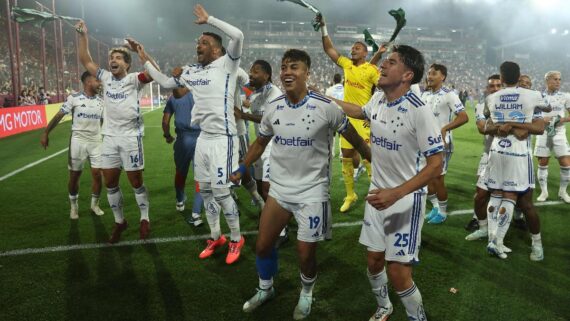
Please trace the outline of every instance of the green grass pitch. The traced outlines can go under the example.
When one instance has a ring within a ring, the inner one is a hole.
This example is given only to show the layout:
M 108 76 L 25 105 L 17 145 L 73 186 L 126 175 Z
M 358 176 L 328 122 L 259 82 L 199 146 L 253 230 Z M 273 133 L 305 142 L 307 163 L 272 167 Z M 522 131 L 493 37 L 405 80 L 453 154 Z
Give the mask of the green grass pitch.
M 172 147 L 164 142 L 160 128 L 161 110 L 156 110 L 145 115 L 145 183 L 150 192 L 152 238 L 164 241 L 142 245 L 136 243 L 113 247 L 106 246 L 56 252 L 7 255 L 18 249 L 38 249 L 79 244 L 104 244 L 113 226 L 113 217 L 103 192 L 101 203 L 106 215 L 98 218 L 89 213 L 90 178 L 87 170 L 81 179 L 80 196 L 80 220 L 70 222 L 66 183 L 68 178 L 66 157 L 63 153 L 0 182 L 0 320 L 290 320 L 299 294 L 300 284 L 294 240 L 280 249 L 280 272 L 275 282 L 277 297 L 251 314 L 242 313 L 242 305 L 254 292 L 257 282 L 254 252 L 255 234 L 247 235 L 241 259 L 231 267 L 224 263 L 226 247 L 205 261 L 197 258 L 204 245 L 202 236 L 208 233 L 208 227 L 191 228 L 175 210 Z M 464 240 L 469 215 L 453 215 L 441 226 L 423 225 L 421 262 L 414 270 L 414 279 L 421 292 L 429 320 L 559 320 L 570 320 L 570 232 L 570 206 L 565 204 L 539 207 L 546 260 L 537 263 L 529 260 L 530 238 L 527 232 L 511 228 L 505 242 L 514 250 L 506 261 L 487 256 L 484 241 L 468 242 Z M 363 207 L 362 200 L 346 216 L 337 212 L 344 196 L 339 163 L 337 158 L 333 163 L 334 177 L 331 189 L 334 223 L 355 223 L 335 228 L 333 241 L 320 243 L 318 253 L 319 275 L 314 294 L 316 299 L 309 320 L 367 320 L 377 308 L 366 275 L 365 249 L 358 243 Z M 449 211 L 471 209 L 476 170 L 482 148 L 482 138 L 474 127 L 472 109 L 468 108 L 472 121 L 454 132 L 456 147 L 446 181 L 449 192 Z M 71 124 L 65 122 L 52 132 L 50 148 L 45 152 L 39 145 L 40 130 L 0 140 L 0 177 L 67 147 Z M 131 225 L 123 235 L 122 241 L 137 241 L 139 215 L 132 191 L 123 173 L 121 181 L 126 217 Z M 245 192 L 239 189 L 242 231 L 255 231 L 257 214 Z M 550 195 L 557 195 L 559 166 L 552 160 L 549 179 Z M 389 294 L 396 308 L 391 320 L 406 320 L 404 309 L 392 289 Z M 362 176 L 356 187 L 361 198 L 366 194 L 368 179 Z M 222 230 L 229 232 L 222 218 Z M 451 293 L 449 288 L 456 288 L 458 293 Z M 189 183 L 187 192 L 194 190 Z

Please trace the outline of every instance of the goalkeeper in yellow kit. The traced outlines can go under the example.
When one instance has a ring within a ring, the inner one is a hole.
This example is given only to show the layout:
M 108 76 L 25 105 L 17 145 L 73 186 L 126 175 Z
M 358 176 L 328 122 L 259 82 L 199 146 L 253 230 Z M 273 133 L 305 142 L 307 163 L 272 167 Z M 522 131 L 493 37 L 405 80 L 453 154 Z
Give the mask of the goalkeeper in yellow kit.
M 376 66 L 366 61 L 368 53 L 368 49 L 365 43 L 358 41 L 354 43 L 351 49 L 351 58 L 340 55 L 334 46 L 328 34 L 327 28 L 323 17 L 318 15 L 316 19 L 320 22 L 322 35 L 323 48 L 325 52 L 339 67 L 343 68 L 345 81 L 344 86 L 344 101 L 361 106 L 365 105 L 371 97 L 375 86 L 380 76 L 379 72 Z M 354 183 L 353 179 L 354 169 L 359 164 L 353 164 L 353 158 L 356 154 L 352 145 L 345 139 L 341 135 L 340 144 L 342 156 L 342 171 L 346 192 L 346 196 L 340 210 L 343 213 L 348 211 L 353 204 L 357 201 L 358 197 L 354 191 Z M 369 144 L 370 136 L 370 130 L 368 121 L 355 119 L 349 117 L 349 121 L 363 139 Z M 371 175 L 371 170 L 369 162 L 363 160 L 369 176 Z

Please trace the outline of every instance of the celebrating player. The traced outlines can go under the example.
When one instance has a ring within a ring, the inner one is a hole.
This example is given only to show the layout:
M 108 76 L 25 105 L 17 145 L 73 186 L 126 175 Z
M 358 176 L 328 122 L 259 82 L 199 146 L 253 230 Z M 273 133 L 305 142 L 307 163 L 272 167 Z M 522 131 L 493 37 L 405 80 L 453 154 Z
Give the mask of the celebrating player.
M 82 20 L 76 26 L 79 36 L 79 58 L 84 67 L 103 84 L 104 114 L 104 121 L 102 131 L 103 138 L 102 149 L 102 167 L 109 203 L 115 218 L 115 226 L 109 240 L 111 244 L 119 241 L 121 234 L 127 227 L 127 222 L 123 213 L 123 198 L 119 185 L 119 180 L 122 168 L 126 171 L 127 177 L 134 191 L 136 200 L 140 210 L 140 224 L 139 233 L 140 239 L 147 239 L 150 232 L 148 192 L 143 182 L 144 159 L 143 146 L 144 125 L 139 103 L 143 87 L 152 80 L 147 72 L 140 72 L 128 73 L 132 59 L 128 50 L 122 47 L 111 49 L 109 53 L 109 71 L 101 68 L 93 61 L 89 52 L 87 27 Z M 140 46 L 136 41 L 129 39 L 129 44 L 132 51 Z
M 99 207 L 99 199 L 102 185 L 101 168 L 101 128 L 103 108 L 103 101 L 98 94 L 101 83 L 87 71 L 82 74 L 81 79 L 83 86 L 83 91 L 69 96 L 59 111 L 50 122 L 41 137 L 41 145 L 46 149 L 49 144 L 49 134 L 57 125 L 65 115 L 72 114 L 72 131 L 69 149 L 69 158 L 68 168 L 70 173 L 68 186 L 70 205 L 70 219 L 78 219 L 78 202 L 79 180 L 85 162 L 88 158 L 91 167 L 92 185 L 91 210 L 97 215 L 105 214 Z
M 311 60 L 308 54 L 302 50 L 290 49 L 283 55 L 280 77 L 286 93 L 266 105 L 259 129 L 259 135 L 251 147 L 239 172 L 231 179 L 238 180 L 242 172 L 263 154 L 268 144 L 273 141 L 270 154 L 270 178 L 271 186 L 265 207 L 262 212 L 256 246 L 256 264 L 259 277 L 259 287 L 256 294 L 243 305 L 244 312 L 250 312 L 274 296 L 273 279 L 277 272 L 278 259 L 275 244 L 281 231 L 293 216 L 299 225 L 297 249 L 300 263 L 302 290 L 293 315 L 296 320 L 305 318 L 310 314 L 313 297 L 313 290 L 317 277 L 317 267 L 316 256 L 317 242 L 323 240 L 331 232 L 329 187 L 330 183 L 330 166 L 333 131 L 339 131 L 366 159 L 370 159 L 369 148 L 352 127 L 345 116 L 335 103 L 321 95 L 307 90 L 307 82 L 310 72 Z
M 325 52 L 333 62 L 343 69 L 345 81 L 344 88 L 344 101 L 361 106 L 367 103 L 372 95 L 375 86 L 380 76 L 377 68 L 366 61 L 368 50 L 365 43 L 358 41 L 353 44 L 351 51 L 351 58 L 340 55 L 334 46 L 329 36 L 325 22 L 324 17 L 318 15 L 316 19 L 320 22 L 321 27 L 323 48 Z M 356 154 L 353 147 L 345 138 L 341 137 L 340 141 L 342 157 L 342 171 L 346 192 L 346 196 L 340 210 L 343 213 L 348 211 L 353 204 L 357 201 L 358 197 L 354 190 L 354 169 L 358 167 L 358 162 L 353 159 Z M 352 125 L 363 139 L 369 144 L 370 134 L 369 122 L 362 120 L 349 118 Z M 369 175 L 371 175 L 370 168 L 370 164 L 364 161 Z
M 447 77 L 447 69 L 444 65 L 438 64 L 432 64 L 428 70 L 427 81 L 430 90 L 424 92 L 421 97 L 424 102 L 433 112 L 435 116 L 443 138 L 445 147 L 443 169 L 441 175 L 428 184 L 428 194 L 427 198 L 432 204 L 432 210 L 427 217 L 428 223 L 435 224 L 439 224 L 445 221 L 447 217 L 447 213 L 448 195 L 444 180 L 454 148 L 451 129 L 452 130 L 461 126 L 468 122 L 468 116 L 463 105 L 458 96 L 454 91 L 442 86 Z M 452 114 L 456 115 L 452 121 Z
M 543 93 L 552 109 L 552 111 L 543 114 L 545 122 L 549 124 L 546 131 L 542 135 L 537 137 L 534 154 L 538 159 L 538 168 L 537 175 L 542 194 L 538 196 L 537 201 L 542 202 L 546 200 L 549 196 L 547 187 L 548 171 L 548 165 L 551 152 L 557 158 L 560 166 L 560 184 L 558 194 L 559 198 L 565 202 L 570 204 L 570 196 L 567 192 L 567 187 L 570 181 L 570 147 L 566 135 L 566 129 L 564 123 L 570 122 L 570 116 L 566 117 L 565 110 L 570 111 L 570 94 L 566 93 L 560 92 L 561 80 L 561 73 L 558 71 L 551 71 L 545 74 L 546 89 Z
M 177 78 L 165 76 L 149 62 L 145 62 L 144 66 L 158 83 L 165 88 L 185 87 L 182 91 L 192 91 L 195 103 L 192 113 L 192 124 L 200 126 L 201 132 L 197 142 L 195 160 L 195 178 L 200 184 L 200 191 L 205 203 L 207 220 L 211 231 L 211 239 L 207 240 L 207 246 L 198 256 L 203 259 L 211 256 L 216 248 L 226 244 L 226 238 L 221 233 L 219 217 L 221 208 L 231 231 L 231 240 L 226 260 L 226 264 L 233 264 L 239 257 L 245 240 L 240 231 L 239 212 L 236 204 L 230 195 L 230 182 L 229 177 L 238 167 L 238 152 L 237 132 L 233 107 L 237 74 L 242 51 L 243 33 L 235 27 L 208 14 L 204 8 L 199 4 L 194 7 L 197 24 L 208 24 L 219 29 L 229 36 L 230 40 L 225 55 L 221 36 L 211 32 L 204 32 L 198 40 L 196 48 L 198 64 L 184 67 L 181 76 Z M 141 45 L 139 55 L 143 61 L 147 58 Z

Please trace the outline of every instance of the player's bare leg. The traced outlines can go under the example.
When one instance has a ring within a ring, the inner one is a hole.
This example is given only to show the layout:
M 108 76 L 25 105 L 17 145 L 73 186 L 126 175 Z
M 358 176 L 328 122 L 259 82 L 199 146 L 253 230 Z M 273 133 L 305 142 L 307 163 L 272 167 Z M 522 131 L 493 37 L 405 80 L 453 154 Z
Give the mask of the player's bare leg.
M 421 295 L 412 278 L 412 266 L 409 264 L 403 264 L 399 262 L 388 262 L 387 268 L 389 279 L 400 298 L 405 308 L 409 319 L 423 320 L 427 320 L 425 314 Z
M 518 198 L 517 205 L 525 215 L 525 216 L 531 237 L 532 243 L 531 248 L 530 259 L 534 261 L 540 261 L 544 259 L 543 248 L 541 239 L 540 228 L 540 222 L 538 214 L 536 208 L 533 204 L 532 200 L 533 196 L 533 191 L 532 189 Z

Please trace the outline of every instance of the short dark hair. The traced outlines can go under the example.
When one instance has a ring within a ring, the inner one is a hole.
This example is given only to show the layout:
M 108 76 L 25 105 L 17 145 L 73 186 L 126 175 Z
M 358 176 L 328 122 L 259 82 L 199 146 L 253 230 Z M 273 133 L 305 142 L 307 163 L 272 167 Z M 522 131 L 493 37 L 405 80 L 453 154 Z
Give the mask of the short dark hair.
M 416 84 L 420 82 L 423 76 L 425 67 L 425 61 L 423 55 L 416 49 L 410 46 L 404 45 L 394 45 L 391 52 L 398 53 L 405 66 L 412 70 L 414 74 L 411 84 Z
M 223 48 L 222 41 L 222 37 L 219 35 L 215 33 L 211 32 L 203 32 L 202 35 L 213 37 L 216 43 L 219 47 Z
M 489 81 L 490 80 L 500 80 L 500 75 L 498 74 L 494 74 L 490 76 L 486 79 Z
M 447 70 L 446 66 L 445 66 L 441 64 L 433 63 L 430 67 L 431 70 L 432 68 L 437 71 L 441 72 L 441 73 L 444 77 L 444 81 L 446 80 L 447 76 Z
M 357 41 L 353 44 L 359 44 L 363 46 L 366 51 L 368 51 L 368 47 L 366 43 L 362 41 Z
M 334 84 L 337 84 L 342 82 L 342 77 L 339 73 L 335 73 L 333 77 L 333 80 Z
M 518 64 L 514 62 L 508 61 L 504 61 L 500 66 L 500 72 L 502 80 L 505 84 L 510 85 L 514 85 L 518 83 L 520 76 L 520 68 Z
M 272 68 L 270 64 L 270 63 L 265 60 L 262 60 L 260 59 L 253 62 L 252 66 L 258 65 L 269 77 L 269 82 L 272 82 L 271 77 L 272 79 Z
M 288 49 L 284 54 L 282 59 L 282 63 L 287 60 L 294 61 L 300 61 L 306 64 L 309 70 L 311 66 L 311 59 L 308 53 L 305 51 L 297 49 Z
M 88 71 L 84 71 L 81 76 L 81 81 L 84 85 L 88 77 L 95 77 Z
M 131 65 L 132 59 L 130 52 L 125 48 L 123 47 L 114 47 L 116 48 L 111 48 L 109 51 L 109 57 L 114 53 L 121 53 L 123 56 L 123 60 L 130 65 Z

